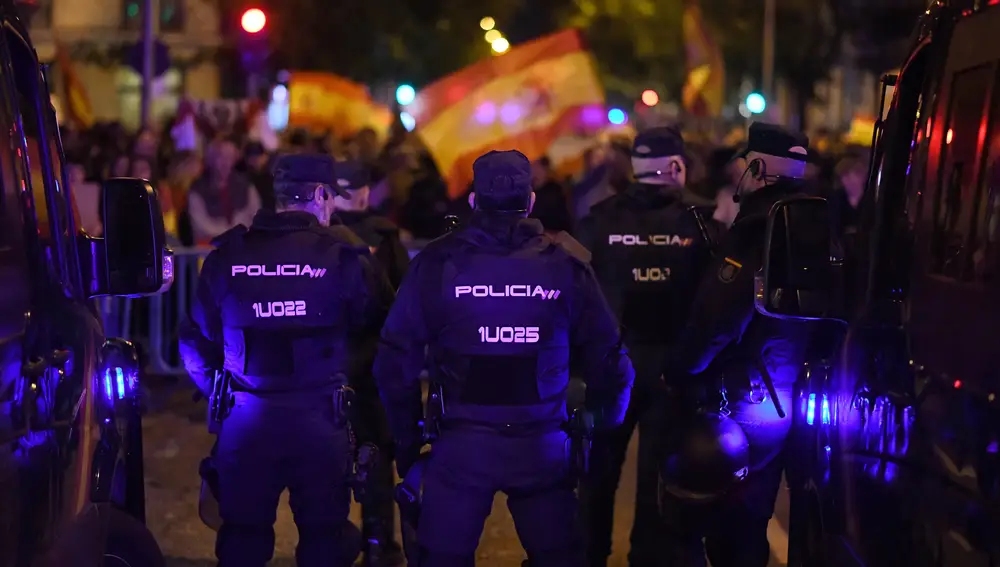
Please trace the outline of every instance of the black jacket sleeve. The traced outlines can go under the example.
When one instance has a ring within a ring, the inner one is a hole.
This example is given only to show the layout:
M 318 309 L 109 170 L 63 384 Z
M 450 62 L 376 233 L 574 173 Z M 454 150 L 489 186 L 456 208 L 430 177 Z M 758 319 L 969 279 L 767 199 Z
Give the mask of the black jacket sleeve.
M 179 326 L 179 352 L 185 367 L 198 389 L 207 396 L 211 393 L 214 373 L 223 369 L 224 359 L 222 321 L 217 288 L 221 282 L 219 262 L 221 252 L 217 250 L 209 254 L 204 263 L 198 278 L 197 290 L 190 309 L 190 316 Z
M 727 245 L 723 245 L 718 258 L 711 263 L 702 280 L 691 313 L 691 318 L 674 346 L 666 372 L 668 376 L 698 374 L 704 371 L 727 346 L 739 341 L 754 313 L 754 278 L 760 266 L 760 247 L 746 242 L 734 242 L 730 239 Z
M 594 412 L 596 422 L 603 428 L 612 428 L 621 425 L 628 407 L 634 379 L 634 369 L 622 343 L 618 324 L 603 295 L 592 270 L 587 264 L 579 264 L 574 273 L 574 292 L 572 302 L 571 345 L 580 362 L 587 388 L 587 409 Z
M 578 242 L 584 246 L 592 255 L 596 248 L 598 236 L 597 231 L 598 231 L 597 220 L 591 213 L 578 222 L 574 232 L 574 236 Z
M 346 247 L 342 250 L 342 260 L 347 266 L 348 273 L 353 275 L 348 281 L 353 292 L 348 301 L 348 308 L 351 313 L 352 326 L 361 337 L 377 335 L 382 327 L 395 297 L 395 293 L 384 272 L 366 249 Z
M 424 304 L 424 280 L 435 267 L 433 262 L 428 262 L 425 253 L 416 257 L 400 287 L 383 329 L 373 371 L 396 444 L 410 446 L 419 444 L 421 434 L 418 424 L 422 416 L 420 375 L 425 365 L 425 350 L 430 338 Z
M 394 288 L 399 287 L 409 267 L 410 260 L 408 251 L 402 243 L 400 239 L 398 230 L 392 230 L 383 232 L 383 237 L 375 253 L 376 258 L 386 270 L 387 277 Z

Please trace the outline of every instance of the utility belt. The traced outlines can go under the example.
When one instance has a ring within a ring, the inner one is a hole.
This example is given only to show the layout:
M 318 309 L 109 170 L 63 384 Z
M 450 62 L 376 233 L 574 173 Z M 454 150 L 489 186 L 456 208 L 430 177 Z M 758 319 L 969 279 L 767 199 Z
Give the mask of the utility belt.
M 457 418 L 446 419 L 445 399 L 444 388 L 440 383 L 432 382 L 429 388 L 425 410 L 425 417 L 421 424 L 423 445 L 435 442 L 442 431 L 460 428 L 473 428 L 509 436 L 531 436 L 563 431 L 569 436 L 569 452 L 572 477 L 576 480 L 583 476 L 589 468 L 594 426 L 593 416 L 587 412 L 577 409 L 572 412 L 567 421 L 560 424 L 551 422 L 512 424 L 495 424 Z
M 250 391 L 235 385 L 231 371 L 215 371 L 208 407 L 208 420 L 210 431 L 214 434 L 231 412 L 238 394 L 250 396 L 264 400 L 292 403 L 327 395 L 332 396 L 333 415 L 338 424 L 347 425 L 356 396 L 355 392 L 350 386 L 341 386 L 334 389 L 324 388 L 315 390 L 276 390 L 270 391 L 258 390 Z

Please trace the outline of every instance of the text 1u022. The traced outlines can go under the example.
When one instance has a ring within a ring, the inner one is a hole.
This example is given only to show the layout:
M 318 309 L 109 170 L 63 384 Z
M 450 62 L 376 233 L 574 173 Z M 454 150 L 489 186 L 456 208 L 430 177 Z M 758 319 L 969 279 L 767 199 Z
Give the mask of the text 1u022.
M 298 300 L 300 301 L 291 301 L 259 302 L 253 304 L 256 318 L 285 317 L 306 316 L 306 301 Z

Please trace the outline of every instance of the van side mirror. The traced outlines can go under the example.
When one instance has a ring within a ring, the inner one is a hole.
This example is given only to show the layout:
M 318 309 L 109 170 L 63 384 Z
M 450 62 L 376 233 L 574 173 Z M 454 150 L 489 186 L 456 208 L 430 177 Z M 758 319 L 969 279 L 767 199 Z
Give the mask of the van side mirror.
M 798 196 L 776 202 L 768 216 L 763 270 L 755 278 L 755 305 L 758 312 L 776 318 L 802 320 L 841 319 L 841 270 L 833 235 L 832 215 L 826 199 L 818 197 Z
M 167 248 L 163 218 L 155 191 L 146 180 L 131 178 L 114 178 L 103 182 L 102 206 L 104 228 L 102 238 L 86 237 L 85 244 L 90 261 L 87 271 L 90 297 L 109 295 L 135 297 L 158 294 L 168 289 L 173 280 L 173 253 Z

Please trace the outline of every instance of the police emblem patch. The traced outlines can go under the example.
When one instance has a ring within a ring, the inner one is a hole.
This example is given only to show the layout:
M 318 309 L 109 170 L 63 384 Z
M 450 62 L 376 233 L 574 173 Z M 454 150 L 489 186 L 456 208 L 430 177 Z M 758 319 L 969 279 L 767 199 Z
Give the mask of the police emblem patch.
M 736 279 L 742 268 L 742 264 L 732 259 L 727 257 L 720 269 L 718 275 L 719 280 L 724 283 L 730 283 Z

